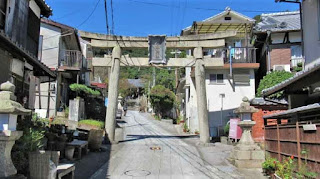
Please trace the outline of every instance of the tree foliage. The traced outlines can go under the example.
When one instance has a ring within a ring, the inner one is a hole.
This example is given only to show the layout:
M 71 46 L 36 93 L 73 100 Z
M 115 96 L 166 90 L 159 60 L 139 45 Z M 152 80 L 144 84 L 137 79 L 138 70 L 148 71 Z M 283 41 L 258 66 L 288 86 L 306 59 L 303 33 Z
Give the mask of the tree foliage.
M 150 96 L 150 102 L 154 109 L 156 114 L 159 115 L 164 116 L 166 112 L 170 110 L 174 107 L 175 101 L 175 94 L 169 89 L 161 85 L 156 85 L 151 89 Z
M 257 94 L 256 95 L 257 97 L 261 97 L 262 95 L 262 91 L 265 89 L 272 87 L 281 82 L 288 79 L 289 78 L 293 76 L 294 75 L 290 72 L 282 71 L 275 71 L 268 74 L 261 80 L 257 90 Z M 278 99 L 282 99 L 284 96 L 283 91 L 276 93 L 270 96 L 270 97 Z
M 82 84 L 78 84 L 74 83 L 75 84 L 72 84 L 69 86 L 72 91 L 79 93 L 89 94 L 95 96 L 99 96 L 101 93 L 98 91 L 91 88 L 87 86 Z

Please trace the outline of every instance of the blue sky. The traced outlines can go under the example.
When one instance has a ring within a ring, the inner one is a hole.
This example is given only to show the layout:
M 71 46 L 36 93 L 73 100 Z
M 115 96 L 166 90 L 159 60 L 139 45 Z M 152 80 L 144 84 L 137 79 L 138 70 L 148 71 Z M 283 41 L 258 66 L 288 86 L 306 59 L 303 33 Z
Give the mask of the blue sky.
M 193 21 L 199 21 L 219 13 L 228 6 L 232 9 L 250 17 L 254 17 L 257 14 L 289 10 L 298 10 L 298 5 L 289 3 L 275 3 L 274 0 L 113 0 L 114 32 L 116 35 L 133 36 L 145 36 L 151 34 L 179 35 L 181 30 L 186 27 L 191 25 Z M 50 19 L 78 28 L 78 29 L 92 32 L 107 33 L 104 9 L 104 0 L 100 0 L 100 1 L 94 13 L 93 10 L 99 0 L 46 0 L 53 10 L 53 15 Z M 109 9 L 109 25 L 112 22 L 111 17 L 110 0 L 107 0 Z M 92 16 L 86 21 L 85 21 L 92 12 L 93 12 Z

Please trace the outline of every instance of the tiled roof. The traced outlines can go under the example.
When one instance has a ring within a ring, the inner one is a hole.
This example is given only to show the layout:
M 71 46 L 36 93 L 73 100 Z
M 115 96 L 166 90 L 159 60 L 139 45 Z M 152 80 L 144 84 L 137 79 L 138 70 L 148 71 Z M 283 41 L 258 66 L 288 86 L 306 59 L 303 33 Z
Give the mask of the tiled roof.
M 300 19 L 300 12 L 298 11 L 294 11 L 292 12 L 281 12 L 277 13 L 263 14 L 261 15 L 261 19 L 262 21 L 258 23 L 255 27 L 255 31 L 266 32 L 267 30 L 271 30 L 272 32 L 287 31 L 297 31 L 301 30 Z
M 298 113 L 304 113 L 314 111 L 318 111 L 320 108 L 320 103 L 315 103 L 313 104 L 312 104 L 296 108 L 288 110 L 281 112 L 268 115 L 267 115 L 262 118 L 267 119 L 274 119 L 287 118 L 289 117 L 293 114 Z
M 286 105 L 287 103 L 288 102 L 284 100 L 274 101 L 276 102 L 267 101 L 262 98 L 253 98 L 250 102 L 251 105 L 260 106 L 276 106 L 280 104 L 282 105 Z
M 41 10 L 41 14 L 45 16 L 46 17 L 48 17 L 52 15 L 52 11 L 51 7 L 47 4 L 45 0 L 35 0 L 36 4 L 37 3 Z
M 274 86 L 269 88 L 262 91 L 262 95 L 265 96 L 265 97 L 275 93 L 282 90 L 293 83 L 299 80 L 300 80 L 310 74 L 316 71 L 319 71 L 320 69 L 320 64 L 315 64 L 314 66 L 299 72 L 298 72 L 292 77 Z

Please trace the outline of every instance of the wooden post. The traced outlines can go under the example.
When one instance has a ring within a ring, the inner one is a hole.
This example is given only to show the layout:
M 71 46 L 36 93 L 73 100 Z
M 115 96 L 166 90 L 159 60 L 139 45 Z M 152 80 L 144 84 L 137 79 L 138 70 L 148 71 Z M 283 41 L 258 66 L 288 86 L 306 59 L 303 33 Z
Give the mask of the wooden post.
M 203 56 L 201 47 L 199 47 L 194 49 L 194 55 L 196 60 L 195 75 L 196 84 L 197 102 L 197 108 L 198 116 L 200 131 L 200 139 L 201 143 L 209 143 L 210 139 L 209 130 L 208 111 L 207 106 L 206 85 L 205 80 L 205 70 Z
M 39 101 L 39 109 L 42 109 L 41 104 L 41 89 L 40 85 L 41 87 L 40 78 L 37 79 L 38 87 Z
M 49 116 L 50 106 L 50 84 L 51 84 L 50 80 L 51 80 L 49 76 L 48 89 L 47 104 L 47 112 L 46 116 L 47 118 L 51 117 Z
M 115 135 L 116 119 L 116 115 L 118 103 L 118 89 L 119 85 L 120 69 L 121 47 L 117 46 L 113 48 L 112 55 L 113 63 L 110 71 L 111 71 L 109 80 L 108 95 L 108 104 L 106 118 L 105 126 L 108 138 L 110 143 L 116 142 L 115 141 Z
M 297 146 L 298 160 L 298 165 L 300 169 L 301 166 L 301 152 L 300 137 L 300 132 L 299 123 L 297 120 L 296 125 L 296 134 Z
M 278 154 L 278 160 L 281 161 L 281 154 L 280 141 L 280 137 L 279 124 L 277 124 L 277 144 L 278 152 L 277 150 Z

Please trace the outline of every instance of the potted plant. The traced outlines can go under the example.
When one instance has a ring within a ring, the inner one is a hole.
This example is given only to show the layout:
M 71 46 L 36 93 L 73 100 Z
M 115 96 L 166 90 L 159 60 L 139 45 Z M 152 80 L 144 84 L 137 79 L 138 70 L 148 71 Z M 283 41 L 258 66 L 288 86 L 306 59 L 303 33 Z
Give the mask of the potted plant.
M 185 122 L 183 128 L 183 132 L 185 132 L 185 133 L 189 131 L 188 128 L 187 124 Z
M 278 161 L 274 158 L 268 157 L 262 164 L 262 168 L 264 173 L 268 176 L 269 176 L 273 177 L 275 173 L 276 169 L 276 166 Z
M 228 139 L 230 126 L 229 122 L 224 126 L 223 131 L 224 129 L 224 135 L 222 136 L 220 136 L 220 142 L 224 144 L 228 144 Z
M 200 134 L 198 130 L 195 130 L 195 134 L 198 135 Z
M 75 148 L 72 146 L 67 146 L 65 149 L 65 157 L 69 160 L 73 160 L 74 152 Z

